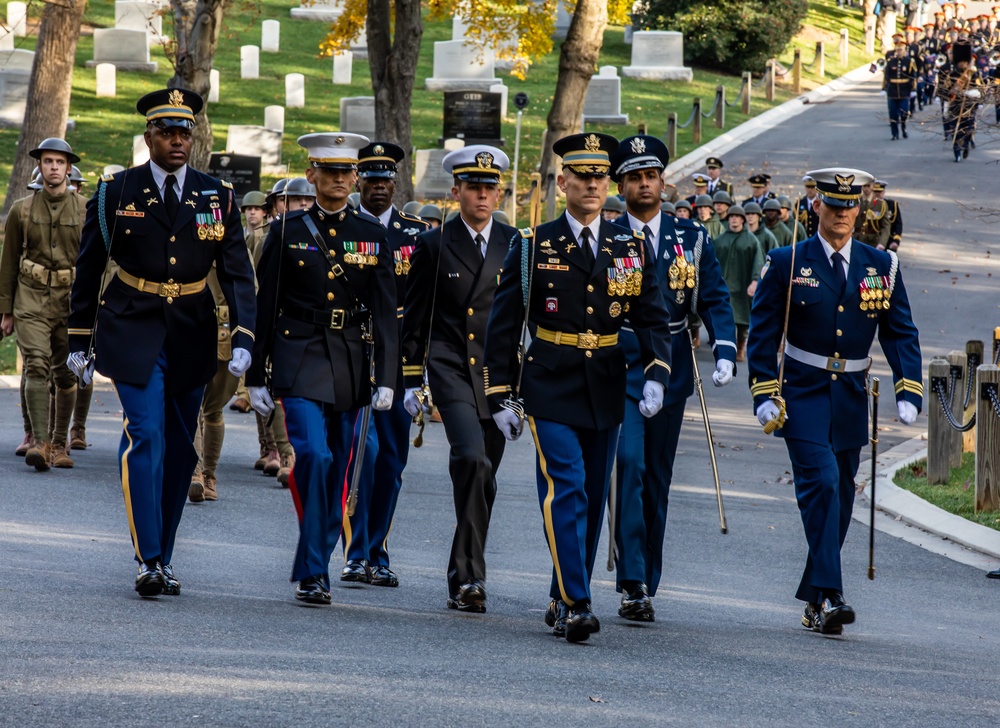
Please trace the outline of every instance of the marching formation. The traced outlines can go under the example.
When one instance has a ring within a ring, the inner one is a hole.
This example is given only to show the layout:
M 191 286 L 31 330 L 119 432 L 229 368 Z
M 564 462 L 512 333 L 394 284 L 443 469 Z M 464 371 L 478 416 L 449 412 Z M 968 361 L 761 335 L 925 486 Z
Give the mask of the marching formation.
M 134 587 L 142 598 L 181 594 L 172 556 L 184 503 L 218 500 L 216 471 L 224 435 L 223 409 L 232 396 L 256 410 L 260 447 L 258 466 L 288 485 L 298 517 L 299 537 L 290 572 L 297 601 L 330 605 L 332 580 L 399 587 L 390 557 L 389 536 L 406 466 L 412 422 L 439 416 L 447 439 L 456 525 L 446 571 L 446 608 L 479 614 L 488 611 L 486 544 L 505 445 L 530 430 L 536 453 L 536 480 L 542 530 L 553 564 L 545 622 L 556 636 L 580 643 L 601 630 L 590 587 L 607 506 L 620 617 L 638 623 L 655 621 L 654 599 L 662 576 L 669 493 L 686 401 L 697 390 L 710 443 L 711 433 L 695 353 L 703 326 L 715 361 L 714 386 L 732 383 L 744 361 L 759 423 L 786 440 L 809 549 L 797 597 L 806 603 L 802 624 L 820 633 L 837 634 L 855 618 L 843 595 L 840 562 L 867 420 L 869 349 L 877 335 L 891 367 L 900 422 L 913 423 L 922 401 L 920 349 L 896 255 L 902 232 L 899 205 L 884 199 L 885 184 L 859 170 L 832 168 L 809 172 L 798 200 L 775 196 L 766 173 L 750 177 L 751 197 L 736 205 L 719 157 L 710 157 L 688 200 L 664 182 L 668 148 L 655 137 L 580 133 L 556 141 L 565 213 L 537 227 L 514 229 L 496 213 L 509 160 L 501 149 L 476 144 L 448 153 L 443 162 L 457 207 L 448 217 L 433 205 L 409 213 L 392 205 L 402 147 L 337 131 L 299 137 L 308 159 L 304 176 L 237 199 L 232 187 L 187 165 L 200 96 L 184 89 L 164 89 L 139 99 L 150 162 L 103 178 L 88 204 L 68 186 L 75 155 L 62 140 L 46 140 L 32 153 L 40 162 L 43 187 L 16 205 L 7 229 L 26 244 L 5 246 L 0 268 L 0 309 L 4 334 L 16 331 L 25 359 L 26 463 L 40 469 L 67 466 L 69 416 L 98 371 L 113 381 L 125 415 L 117 461 L 137 570 Z M 330 567 L 339 543 L 344 565 Z M 83 438 L 85 411 L 72 430 Z

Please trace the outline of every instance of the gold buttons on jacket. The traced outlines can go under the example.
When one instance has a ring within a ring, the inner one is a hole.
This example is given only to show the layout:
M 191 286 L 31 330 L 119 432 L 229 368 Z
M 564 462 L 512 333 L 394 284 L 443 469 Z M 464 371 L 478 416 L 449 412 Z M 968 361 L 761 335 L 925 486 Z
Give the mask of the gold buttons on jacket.
M 169 262 L 172 265 L 176 264 L 176 258 L 174 257 L 170 257 Z
M 176 237 L 175 236 L 171 236 L 169 240 L 170 242 L 174 242 L 176 241 Z
M 589 305 L 586 310 L 587 313 L 589 314 L 593 314 L 593 307 L 589 307 Z
M 836 381 L 837 379 L 837 374 L 833 373 L 835 374 L 831 374 L 831 380 Z
M 470 365 L 474 365 L 476 364 L 476 360 L 475 357 L 470 357 L 469 361 Z
M 842 330 L 838 329 L 836 332 L 837 337 L 842 336 Z
M 331 280 L 335 278 L 335 273 L 334 275 L 333 271 L 331 271 L 327 273 L 328 279 L 332 279 Z
M 299 259 L 298 264 L 301 267 L 305 265 L 304 261 Z
M 468 336 L 469 341 L 474 340 L 475 337 L 473 333 L 469 333 Z
M 328 292 L 327 295 L 327 300 L 331 301 L 334 300 L 334 295 L 332 292 Z
M 842 305 L 838 305 L 838 312 L 842 312 L 844 311 L 844 307 Z
M 585 351 L 585 355 L 587 358 L 591 358 L 593 354 L 592 355 L 592 351 L 588 350 Z
M 467 312 L 468 315 L 470 316 L 474 315 L 474 310 L 471 308 L 469 308 Z
M 594 291 L 594 287 L 592 284 L 588 284 L 587 289 L 588 292 L 592 292 Z

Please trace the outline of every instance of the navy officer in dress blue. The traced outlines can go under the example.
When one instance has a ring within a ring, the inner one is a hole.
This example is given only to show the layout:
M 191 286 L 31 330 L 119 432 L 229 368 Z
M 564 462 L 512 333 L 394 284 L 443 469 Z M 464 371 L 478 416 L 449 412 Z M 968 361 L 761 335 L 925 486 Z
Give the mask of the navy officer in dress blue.
M 249 368 L 254 339 L 255 305 L 252 267 L 232 186 L 187 166 L 195 119 L 204 102 L 196 93 L 182 89 L 165 89 L 145 95 L 136 106 L 147 122 L 144 137 L 150 153 L 150 162 L 103 178 L 88 205 L 72 294 L 69 324 L 70 354 L 68 364 L 86 386 L 95 369 L 113 380 L 124 412 L 124 429 L 119 449 L 119 467 L 128 520 L 138 568 L 134 589 L 143 597 L 180 593 L 180 584 L 171 564 L 176 534 L 191 477 L 198 459 L 193 443 L 204 389 L 218 368 L 215 300 L 205 281 L 214 264 L 229 308 L 233 350 L 229 370 L 237 378 Z M 108 259 L 113 257 L 120 269 L 109 282 L 104 279 Z
M 296 599 L 311 604 L 330 604 L 329 562 L 341 533 L 345 480 L 352 452 L 355 416 L 348 416 L 369 403 L 378 412 L 391 409 L 399 365 L 399 340 L 391 253 L 386 242 L 386 231 L 377 220 L 348 208 L 348 197 L 356 183 L 358 151 L 370 142 L 363 136 L 344 133 L 313 133 L 298 138 L 299 145 L 307 149 L 310 165 L 305 175 L 316 190 L 316 202 L 311 208 L 290 212 L 271 225 L 258 268 L 258 333 L 254 364 L 245 377 L 252 406 L 266 418 L 274 408 L 273 398 L 282 398 L 289 441 L 297 457 L 288 481 L 299 519 L 299 537 L 291 579 L 297 583 Z M 369 358 L 374 356 L 374 394 Z M 269 388 L 265 367 L 269 363 Z
M 412 419 L 405 409 L 402 367 L 400 359 L 394 390 L 393 405 L 388 411 L 374 411 L 368 433 L 354 516 L 344 516 L 345 565 L 341 572 L 341 580 L 391 587 L 398 587 L 398 577 L 389 566 L 388 541 L 409 450 L 409 432 Z M 396 187 L 397 166 L 405 157 L 404 149 L 392 143 L 376 141 L 359 150 L 358 175 L 359 211 L 378 220 L 386 230 L 396 284 L 396 317 L 401 331 L 405 288 L 410 268 L 410 258 L 419 234 L 430 228 L 429 223 L 396 209 L 392 202 Z M 362 419 L 356 418 L 356 439 L 360 433 Z
M 640 338 L 640 367 L 644 373 L 643 398 L 638 407 L 644 416 L 653 417 L 661 408 L 670 373 L 669 316 L 655 275 L 649 271 L 642 232 L 624 229 L 601 219 L 601 209 L 608 192 L 610 157 L 619 148 L 616 138 L 601 134 L 576 134 L 556 141 L 552 150 L 563 158 L 558 184 L 566 196 L 566 214 L 534 230 L 522 229 L 505 261 L 487 331 L 486 354 L 489 405 L 499 429 L 511 441 L 520 435 L 525 412 L 537 451 L 536 479 L 546 541 L 554 563 L 546 621 L 556 635 L 578 643 L 600 630 L 600 621 L 592 611 L 590 587 L 618 435 L 626 404 L 626 359 L 619 342 L 619 331 L 627 316 L 638 331 L 648 330 L 649 336 Z M 533 336 L 523 360 L 523 377 L 518 368 L 518 346 L 525 320 Z
M 844 600 L 840 555 L 851 519 L 861 449 L 868 441 L 868 404 L 866 376 L 871 360 L 869 353 L 876 334 L 893 376 L 899 421 L 906 425 L 915 422 L 923 397 L 921 353 L 896 253 L 878 250 L 851 239 L 863 185 L 873 183 L 873 176 L 855 169 L 829 168 L 806 173 L 817 183 L 818 196 L 812 204 L 819 217 L 817 234 L 798 244 L 770 252 L 753 301 L 748 346 L 750 385 L 757 417 L 763 426 L 777 419 L 777 435 L 784 438 L 793 469 L 795 490 L 808 544 L 808 556 L 796 597 L 806 603 L 802 621 L 805 627 L 827 634 L 838 634 L 856 619 L 854 611 Z M 786 335 L 783 383 L 779 385 L 779 349 L 787 304 L 790 308 Z
M 633 621 L 654 621 L 654 609 L 650 597 L 655 595 L 661 574 L 669 489 L 686 402 L 693 392 L 694 377 L 691 341 L 686 332 L 690 314 L 699 314 L 708 331 L 717 367 L 712 379 L 717 387 L 731 382 L 735 371 L 736 333 L 728 290 L 711 241 L 705 230 L 691 221 L 672 217 L 660 211 L 661 173 L 670 160 L 666 145 L 655 137 L 640 135 L 622 140 L 612 161 L 613 176 L 626 203 L 626 213 L 616 223 L 644 233 L 647 272 L 659 282 L 669 311 L 672 340 L 672 372 L 662 411 L 650 418 L 643 417 L 635 405 L 641 400 L 644 383 L 639 338 L 626 323 L 619 337 L 628 364 L 627 404 L 618 443 L 614 535 L 616 547 L 616 582 L 622 597 L 619 615 Z

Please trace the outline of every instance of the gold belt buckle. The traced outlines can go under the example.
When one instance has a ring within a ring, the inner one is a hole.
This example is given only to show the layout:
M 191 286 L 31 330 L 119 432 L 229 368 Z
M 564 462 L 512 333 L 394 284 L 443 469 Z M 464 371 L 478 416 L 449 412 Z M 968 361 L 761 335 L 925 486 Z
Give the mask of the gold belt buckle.
M 158 296 L 168 298 L 179 297 L 181 292 L 181 283 L 161 283 L 159 289 Z
M 599 348 L 599 335 L 591 333 L 582 333 L 578 335 L 577 348 L 582 349 L 595 349 Z
M 345 310 L 341 309 L 335 309 L 331 311 L 331 316 L 329 328 L 335 330 L 341 330 L 344 328 L 345 320 Z
M 846 359 L 828 357 L 826 367 L 827 371 L 840 372 L 845 371 L 846 365 Z

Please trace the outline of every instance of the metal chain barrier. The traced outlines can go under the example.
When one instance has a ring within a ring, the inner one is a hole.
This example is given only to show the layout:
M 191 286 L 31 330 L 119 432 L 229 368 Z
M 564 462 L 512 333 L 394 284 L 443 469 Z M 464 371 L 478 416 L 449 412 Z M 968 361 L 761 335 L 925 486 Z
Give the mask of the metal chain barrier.
M 963 411 L 969 407 L 974 386 L 974 374 L 981 363 L 979 355 L 974 353 L 969 353 L 967 359 L 967 378 L 963 404 Z
M 766 82 L 771 71 L 771 67 L 769 66 L 762 77 L 759 83 L 754 83 L 753 86 L 755 88 L 759 88 L 763 86 Z
M 965 432 L 970 430 L 975 426 L 977 414 L 973 413 L 968 423 L 962 425 L 955 418 L 945 390 L 945 383 L 941 377 L 933 381 L 932 386 L 933 392 L 937 395 L 938 400 L 946 419 L 952 428 L 960 432 Z M 999 418 L 1000 416 L 1000 401 L 998 401 L 995 390 L 990 389 L 990 397 Z
M 707 118 L 713 116 L 718 108 L 719 104 L 722 94 L 717 90 L 715 95 L 715 99 L 713 104 L 711 108 L 706 112 L 702 112 L 702 117 Z
M 686 128 L 692 123 L 695 117 L 696 110 L 693 106 L 691 114 L 688 119 L 684 124 L 678 124 L 677 127 L 681 129 Z
M 989 398 L 995 415 L 1000 419 L 1000 394 L 998 394 L 998 389 L 994 386 L 989 386 L 987 389 L 987 393 Z
M 738 105 L 742 97 L 746 90 L 748 85 L 746 79 L 741 79 L 741 84 L 740 89 L 734 100 L 732 102 L 728 101 L 724 101 L 727 107 L 734 107 Z

